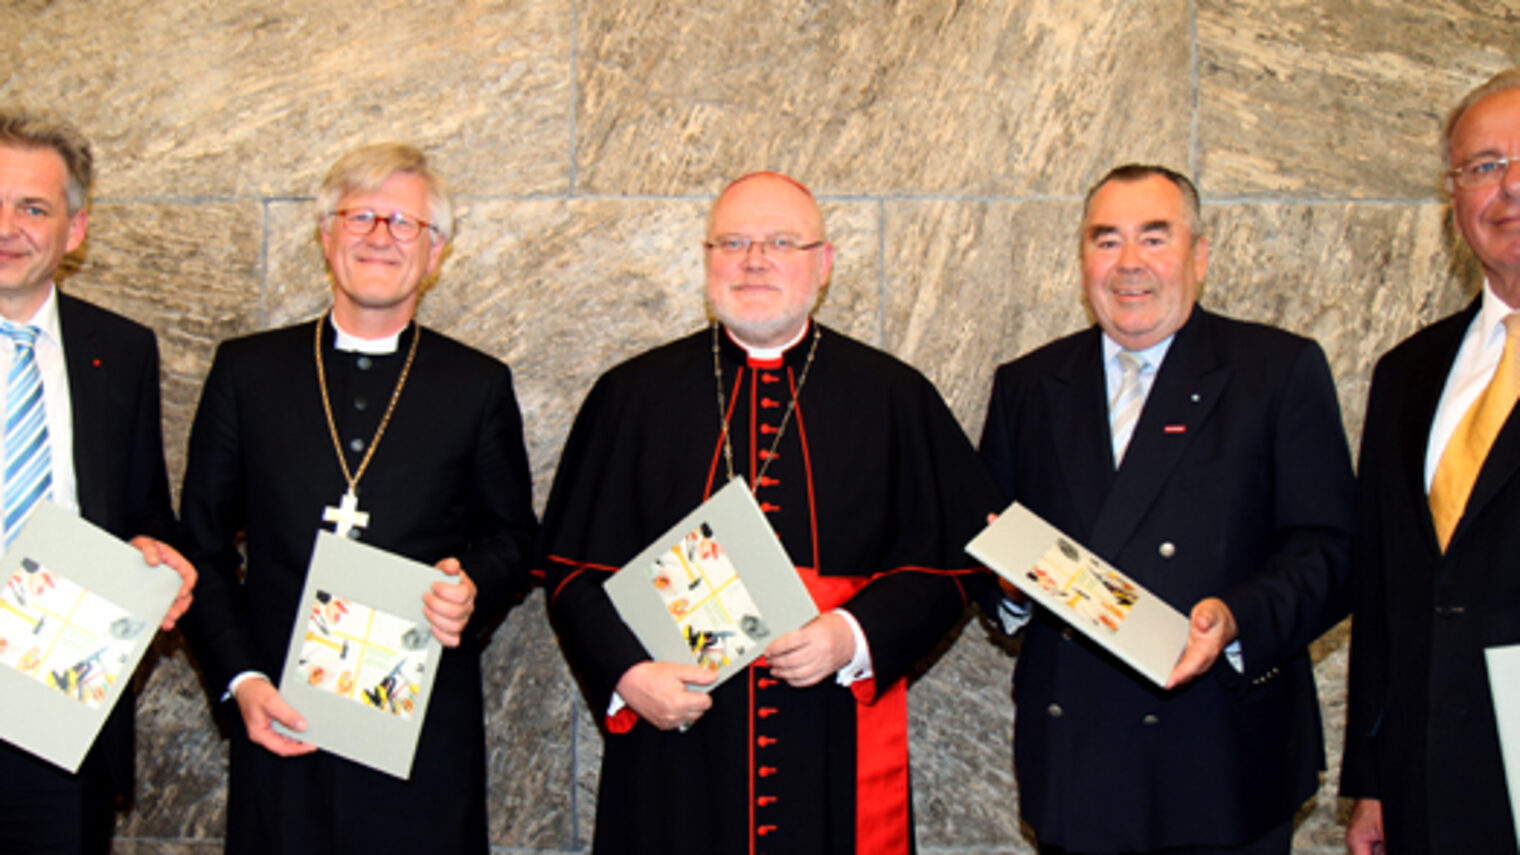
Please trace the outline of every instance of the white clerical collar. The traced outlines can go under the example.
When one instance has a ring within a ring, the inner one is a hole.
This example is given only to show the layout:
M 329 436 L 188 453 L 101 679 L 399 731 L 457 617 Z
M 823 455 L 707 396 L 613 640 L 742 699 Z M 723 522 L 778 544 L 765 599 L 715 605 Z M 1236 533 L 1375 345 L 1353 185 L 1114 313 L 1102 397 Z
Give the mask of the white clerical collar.
M 371 339 L 361 337 L 344 330 L 339 323 L 335 315 L 330 314 L 329 318 L 335 330 L 334 346 L 336 350 L 374 355 L 384 355 L 397 352 L 400 336 L 405 327 L 387 337 Z
M 725 332 L 733 342 L 741 347 L 746 353 L 750 360 L 761 361 L 771 361 L 781 359 L 784 353 L 801 341 L 813 322 L 810 318 L 790 340 L 777 347 L 766 348 L 754 347 L 740 340 L 725 326 Z

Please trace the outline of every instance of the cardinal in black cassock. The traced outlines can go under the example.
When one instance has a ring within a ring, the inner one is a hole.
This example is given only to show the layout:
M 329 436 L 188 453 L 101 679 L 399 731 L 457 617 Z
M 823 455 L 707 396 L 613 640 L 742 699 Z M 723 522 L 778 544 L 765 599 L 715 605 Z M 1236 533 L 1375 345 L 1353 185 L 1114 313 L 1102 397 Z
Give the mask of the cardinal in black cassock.
M 908 853 L 913 847 L 909 794 L 905 675 L 964 613 L 964 577 L 979 571 L 962 548 L 1001 504 L 998 492 L 936 390 L 921 374 L 894 358 L 816 324 L 808 315 L 833 258 L 812 198 L 800 184 L 771 172 L 735 180 L 719 199 L 708 228 L 708 298 L 723 324 L 648 352 L 611 370 L 597 382 L 580 410 L 562 457 L 546 514 L 539 561 L 562 646 L 606 732 L 593 848 L 596 853 Z M 727 482 L 730 468 L 747 481 L 821 612 L 842 609 L 855 626 L 856 655 L 846 666 L 802 688 L 782 675 L 779 639 L 766 658 L 713 691 L 711 707 L 683 719 L 684 729 L 643 717 L 615 690 L 649 658 L 601 590 L 609 575 Z

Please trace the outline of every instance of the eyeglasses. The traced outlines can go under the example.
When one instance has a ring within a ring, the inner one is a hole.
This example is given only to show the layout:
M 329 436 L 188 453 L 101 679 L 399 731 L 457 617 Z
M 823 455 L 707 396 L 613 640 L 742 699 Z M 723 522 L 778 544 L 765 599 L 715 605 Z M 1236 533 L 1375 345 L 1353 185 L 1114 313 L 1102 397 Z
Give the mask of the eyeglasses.
M 381 216 L 371 209 L 337 209 L 330 214 L 340 219 L 345 229 L 349 234 L 360 237 L 367 236 L 373 232 L 380 222 L 386 223 L 392 238 L 399 243 L 408 243 L 418 238 L 424 229 L 437 233 L 437 228 L 427 221 L 399 212 L 394 212 L 388 216 Z
M 821 240 L 803 244 L 801 237 L 789 234 L 777 234 L 758 239 L 742 235 L 730 234 L 719 236 L 703 244 L 708 250 L 716 250 L 726 255 L 747 254 L 752 246 L 760 246 L 762 253 L 768 252 L 779 255 L 788 255 L 801 251 L 809 250 L 822 246 L 825 242 Z
M 1505 157 L 1484 155 L 1473 159 L 1457 168 L 1449 170 L 1447 174 L 1458 187 L 1471 188 L 1495 184 L 1502 180 L 1511 165 L 1520 165 L 1520 156 Z

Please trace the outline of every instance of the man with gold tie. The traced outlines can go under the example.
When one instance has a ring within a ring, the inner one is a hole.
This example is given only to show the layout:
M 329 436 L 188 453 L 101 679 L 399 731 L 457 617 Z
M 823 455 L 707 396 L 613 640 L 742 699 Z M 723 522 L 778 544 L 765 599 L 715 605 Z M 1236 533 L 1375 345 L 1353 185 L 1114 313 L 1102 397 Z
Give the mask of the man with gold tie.
M 1520 67 L 1498 74 L 1464 98 L 1445 124 L 1442 145 L 1454 222 L 1486 273 L 1482 294 L 1465 309 L 1416 333 L 1381 359 L 1373 375 L 1359 468 L 1358 527 L 1354 561 L 1356 581 L 1347 736 L 1341 791 L 1357 799 L 1347 836 L 1353 853 L 1516 853 L 1483 648 L 1520 642 L 1520 423 L 1511 415 L 1520 389 L 1520 177 Z

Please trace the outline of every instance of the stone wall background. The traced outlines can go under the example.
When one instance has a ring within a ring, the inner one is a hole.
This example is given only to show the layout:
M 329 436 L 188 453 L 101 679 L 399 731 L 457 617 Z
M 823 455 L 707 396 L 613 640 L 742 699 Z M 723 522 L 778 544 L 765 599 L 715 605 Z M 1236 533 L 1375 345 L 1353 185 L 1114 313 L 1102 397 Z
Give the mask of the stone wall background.
M 1373 359 L 1415 328 L 1460 306 L 1474 286 L 1453 246 L 1438 182 L 1437 131 L 1443 112 L 1466 90 L 1516 59 L 1520 14 L 1516 0 L 896 0 L 673 2 L 666 0 L 334 0 L 7 0 L 0 11 L 0 102 L 55 106 L 76 120 L 96 144 L 99 178 L 89 239 L 67 288 L 155 327 L 163 350 L 166 442 L 172 477 L 179 479 L 189 419 L 217 340 L 313 316 L 327 301 L 310 202 L 318 178 L 340 153 L 363 142 L 396 137 L 424 146 L 455 185 L 464 219 L 438 289 L 424 302 L 424 321 L 509 361 L 516 371 L 540 505 L 575 408 L 596 375 L 615 362 L 701 324 L 699 248 L 704 210 L 726 179 L 756 168 L 782 169 L 808 182 L 822 198 L 839 259 L 822 317 L 927 372 L 976 439 L 994 365 L 1088 322 L 1078 299 L 1075 237 L 1081 192 L 1110 166 L 1125 160 L 1163 161 L 1198 175 L 1214 250 L 1205 304 L 1319 338 L 1337 375 L 1348 436 L 1356 441 Z M 600 740 L 553 643 L 536 591 L 499 633 L 488 654 L 492 839 L 499 853 L 584 853 L 592 828 Z M 923 853 L 1025 853 L 1010 767 L 1009 655 L 973 620 L 911 693 L 915 809 Z M 180 641 L 163 640 L 140 697 L 139 802 L 120 822 L 117 851 L 161 855 L 220 849 L 226 754 Z M 1333 768 L 1338 764 L 1346 627 L 1316 646 Z M 1343 852 L 1332 775 L 1298 830 L 1297 852 Z

